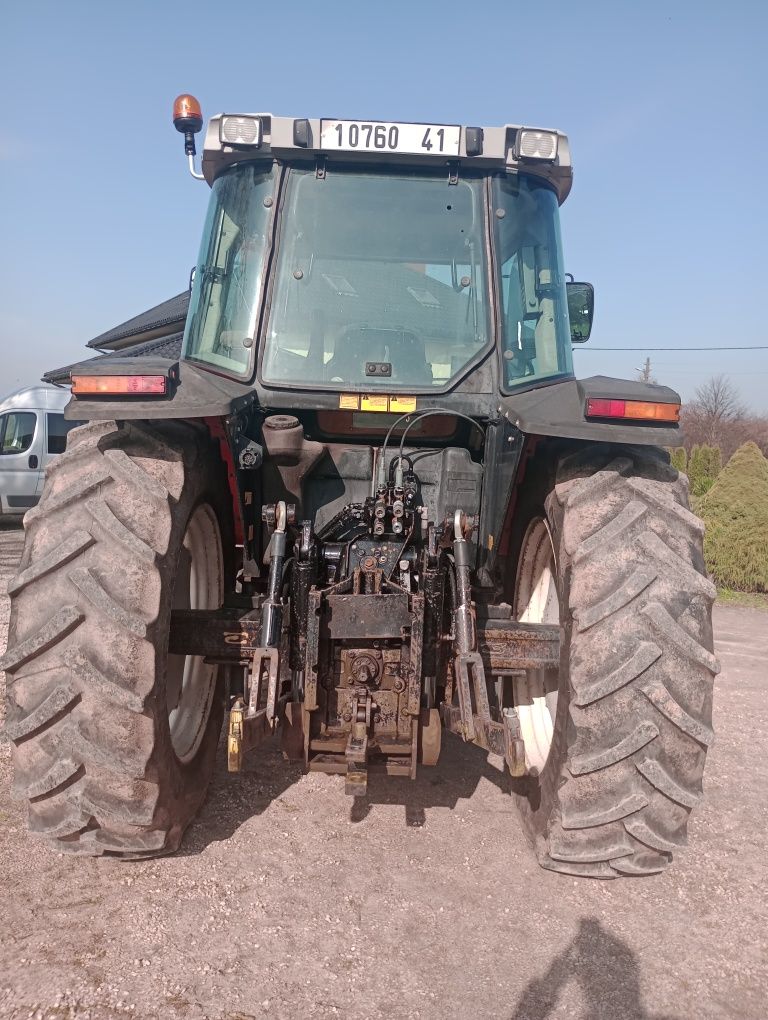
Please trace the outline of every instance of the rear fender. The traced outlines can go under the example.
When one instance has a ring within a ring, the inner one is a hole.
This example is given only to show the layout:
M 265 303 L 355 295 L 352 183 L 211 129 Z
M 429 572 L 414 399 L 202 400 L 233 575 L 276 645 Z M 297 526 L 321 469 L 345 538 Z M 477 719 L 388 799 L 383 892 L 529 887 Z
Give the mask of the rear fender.
M 647 445 L 664 447 L 679 445 L 679 425 L 670 423 L 659 424 L 595 421 L 586 419 L 585 413 L 587 398 L 598 397 L 680 404 L 680 396 L 669 387 L 598 376 L 582 380 L 573 379 L 542 386 L 502 398 L 499 405 L 499 412 L 513 425 L 527 436 L 543 436 L 635 445 Z

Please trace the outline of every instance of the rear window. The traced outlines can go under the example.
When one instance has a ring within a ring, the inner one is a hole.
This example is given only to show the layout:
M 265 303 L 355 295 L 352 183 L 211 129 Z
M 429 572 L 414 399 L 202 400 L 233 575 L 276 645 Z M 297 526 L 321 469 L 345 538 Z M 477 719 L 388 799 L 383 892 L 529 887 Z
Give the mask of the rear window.
M 11 412 L 0 416 L 0 455 L 10 455 L 24 453 L 31 447 L 34 438 L 36 423 L 36 415 L 31 412 Z
M 65 419 L 63 414 L 49 413 L 47 416 L 47 430 L 48 434 L 47 445 L 47 452 L 50 454 L 59 454 L 64 452 L 66 447 L 66 438 L 69 431 L 74 428 L 84 423 L 83 422 Z

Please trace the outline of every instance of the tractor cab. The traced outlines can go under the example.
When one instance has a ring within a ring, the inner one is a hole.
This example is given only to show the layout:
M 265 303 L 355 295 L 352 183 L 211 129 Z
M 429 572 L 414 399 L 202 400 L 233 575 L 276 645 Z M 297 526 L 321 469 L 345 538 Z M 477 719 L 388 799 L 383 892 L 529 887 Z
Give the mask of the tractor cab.
M 213 188 L 191 295 L 183 355 L 186 360 L 254 384 L 274 402 L 284 390 L 311 407 L 313 393 L 334 394 L 339 407 L 361 409 L 367 397 L 385 393 L 399 407 L 399 395 L 433 397 L 453 391 L 492 394 L 572 376 L 571 337 L 557 210 L 571 187 L 568 141 L 561 133 L 516 127 L 486 128 L 329 120 L 297 120 L 262 114 L 213 117 L 207 130 L 202 173 Z M 591 287 L 577 286 L 581 303 L 591 315 Z

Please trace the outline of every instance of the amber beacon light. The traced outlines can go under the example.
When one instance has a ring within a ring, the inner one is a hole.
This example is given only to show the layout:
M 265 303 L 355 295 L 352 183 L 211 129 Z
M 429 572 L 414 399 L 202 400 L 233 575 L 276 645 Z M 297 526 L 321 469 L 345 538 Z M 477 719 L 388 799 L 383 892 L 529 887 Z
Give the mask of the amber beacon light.
M 195 140 L 194 136 L 202 129 L 203 121 L 200 103 L 193 95 L 184 93 L 176 97 L 173 106 L 173 122 L 176 129 L 184 135 L 185 145 L 185 153 L 188 159 L 190 173 L 195 179 L 203 180 L 204 176 L 196 172 L 194 166 L 194 158 L 196 154 Z
M 201 130 L 203 123 L 202 113 L 199 101 L 193 96 L 189 94 L 181 94 L 175 100 L 173 106 L 173 123 L 177 130 L 185 135 L 185 153 L 192 156 L 196 154 L 194 135 Z

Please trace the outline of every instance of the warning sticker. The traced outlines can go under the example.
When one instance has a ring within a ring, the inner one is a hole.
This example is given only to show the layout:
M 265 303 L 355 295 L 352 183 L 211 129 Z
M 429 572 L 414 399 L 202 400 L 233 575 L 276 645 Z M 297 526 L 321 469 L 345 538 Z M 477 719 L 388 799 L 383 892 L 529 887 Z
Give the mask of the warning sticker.
M 389 397 L 385 395 L 362 395 L 360 408 L 362 411 L 385 412 L 389 411 Z
M 388 412 L 400 414 L 409 413 L 416 410 L 416 397 L 397 395 L 399 396 L 389 396 L 385 394 L 366 394 L 359 396 L 355 394 L 339 394 L 339 409 L 384 413 Z
M 391 412 L 404 413 L 415 411 L 416 407 L 416 398 L 405 396 L 394 396 L 390 398 L 390 404 L 389 409 Z

